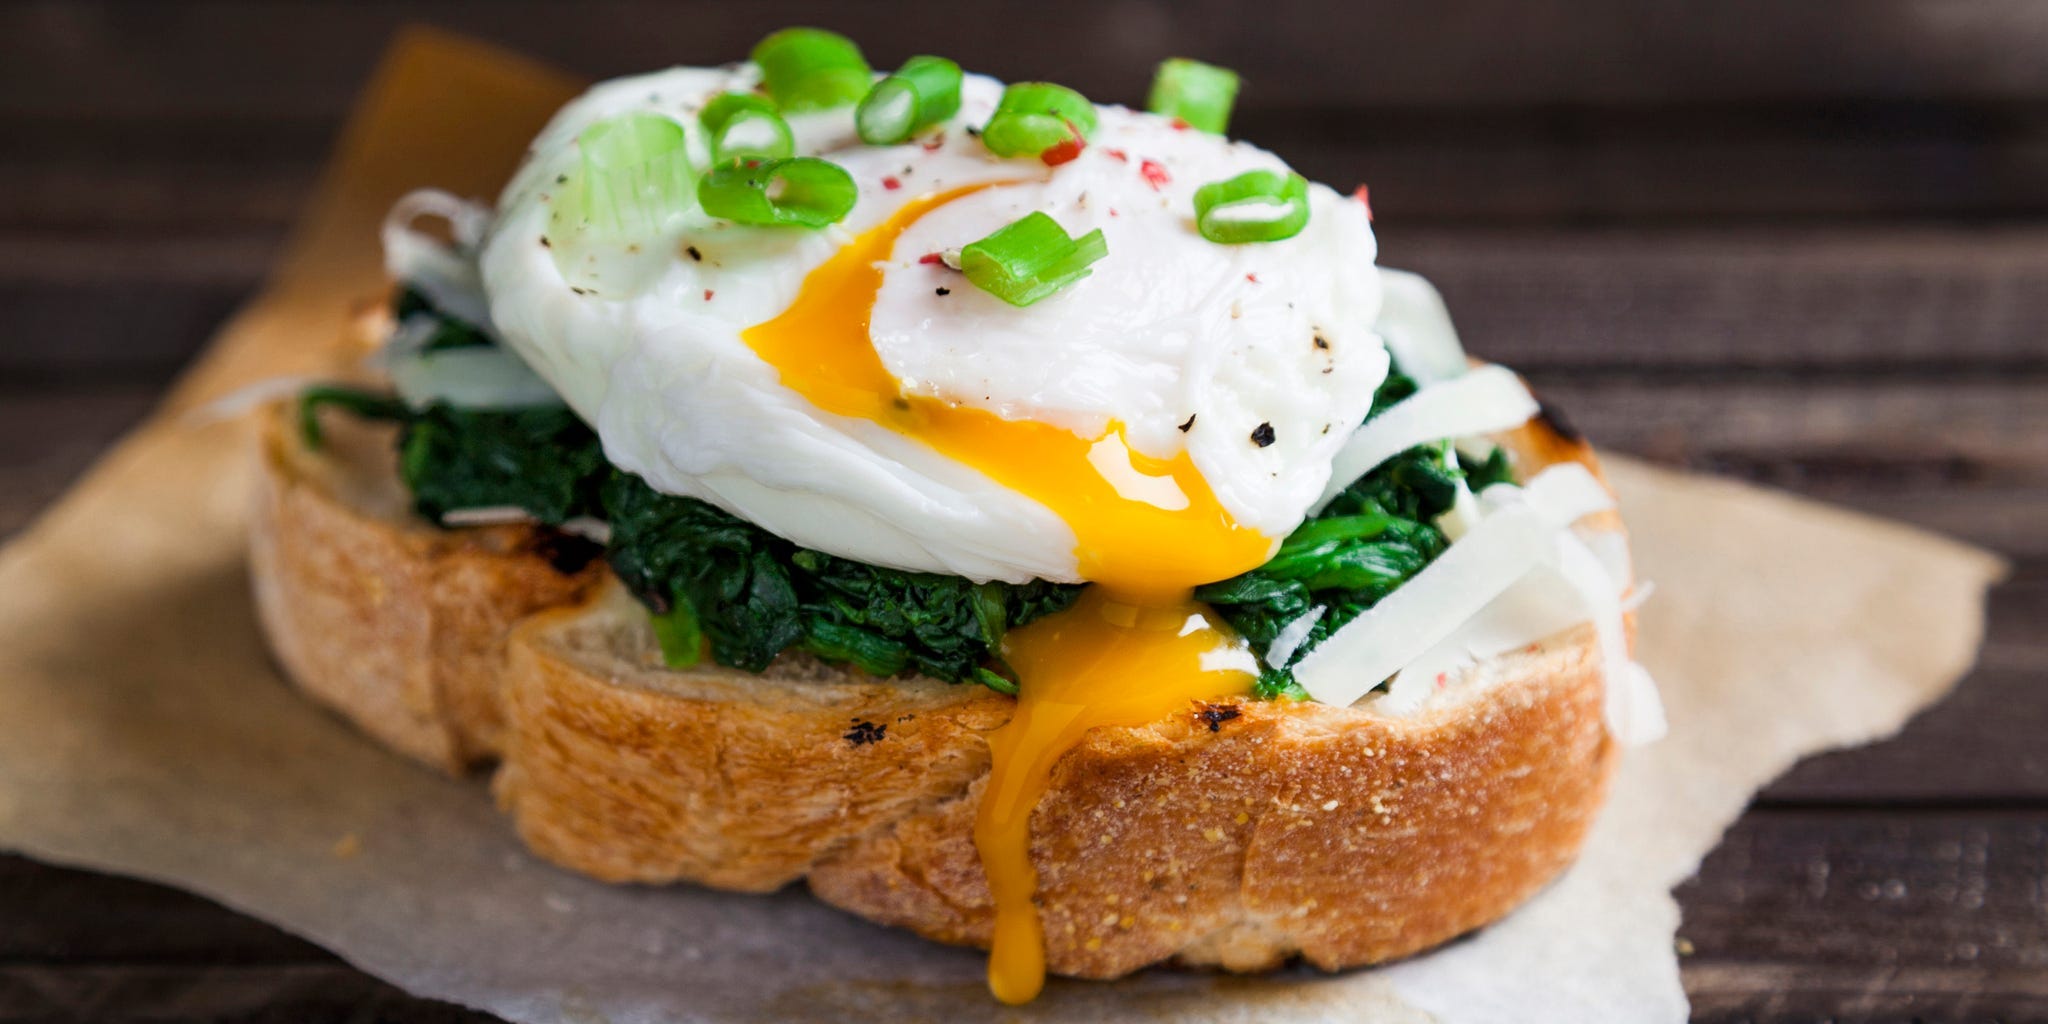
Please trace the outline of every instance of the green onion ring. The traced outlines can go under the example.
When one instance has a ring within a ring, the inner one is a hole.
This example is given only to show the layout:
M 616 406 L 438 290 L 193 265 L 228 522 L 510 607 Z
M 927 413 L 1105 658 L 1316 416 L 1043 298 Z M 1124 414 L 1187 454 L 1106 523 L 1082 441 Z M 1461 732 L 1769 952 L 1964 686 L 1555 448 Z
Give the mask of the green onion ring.
M 1277 241 L 1293 237 L 1304 229 L 1309 219 L 1306 180 L 1298 174 L 1256 169 L 1221 182 L 1208 183 L 1197 189 L 1193 198 L 1198 232 L 1209 241 L 1225 244 Z
M 969 281 L 1012 306 L 1028 306 L 1091 274 L 1090 265 L 1106 256 L 1107 245 L 1099 228 L 1075 240 L 1051 216 L 1036 211 L 961 249 L 960 268 Z
M 859 191 L 849 172 L 828 161 L 810 156 L 779 160 L 749 161 L 714 168 L 700 180 L 697 191 L 698 200 L 709 215 L 742 224 L 818 228 L 841 221 L 854 206 Z
M 891 145 L 903 142 L 919 131 L 950 118 L 960 106 L 962 74 L 958 64 L 944 57 L 913 56 L 894 74 L 877 83 L 862 100 L 856 112 L 856 124 L 862 141 L 871 145 Z
M 1023 82 L 1010 84 L 1005 90 L 994 113 L 982 130 L 982 142 L 992 152 L 1005 157 L 1037 156 L 1060 144 L 1078 139 L 1084 141 L 1093 133 L 1097 125 L 1096 109 L 1084 96 L 1066 87 L 1044 82 Z
M 706 132 L 714 163 L 727 164 L 746 159 L 784 159 L 794 154 L 794 138 L 789 126 L 768 100 L 752 94 L 729 92 L 715 97 L 700 113 L 699 120 Z
M 1226 127 L 1240 84 L 1239 76 L 1232 70 L 1185 58 L 1171 58 L 1161 63 L 1157 69 L 1148 100 L 1148 111 L 1178 119 L 1194 129 L 1221 135 Z
M 792 111 L 835 108 L 856 102 L 866 94 L 872 82 L 872 73 L 858 46 L 842 35 L 817 28 L 790 28 L 773 33 L 756 45 L 750 57 L 761 69 L 764 88 L 781 110 Z
M 664 116 L 639 111 L 599 121 L 585 128 L 577 140 L 582 160 L 580 188 L 573 194 L 581 203 L 582 220 L 600 230 L 615 233 L 658 231 L 668 216 L 688 210 L 694 201 L 693 176 L 683 126 Z

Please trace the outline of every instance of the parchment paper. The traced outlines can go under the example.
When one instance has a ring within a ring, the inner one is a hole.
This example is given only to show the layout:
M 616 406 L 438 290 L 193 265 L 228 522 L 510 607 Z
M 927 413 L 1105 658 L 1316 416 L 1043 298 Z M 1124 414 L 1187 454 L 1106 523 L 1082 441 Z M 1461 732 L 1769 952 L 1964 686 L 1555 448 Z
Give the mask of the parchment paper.
M 329 366 L 350 302 L 380 287 L 373 226 L 393 197 L 418 184 L 489 197 L 525 142 L 575 82 L 470 43 L 416 31 L 400 39 L 353 117 L 334 166 L 268 293 L 234 321 L 156 415 L 0 556 L 0 846 L 48 860 L 181 885 L 307 937 L 404 988 L 526 1021 L 1145 1020 L 1549 1022 L 1682 1021 L 1687 1013 L 1672 945 L 1679 914 L 1668 890 L 1690 873 L 1755 789 L 1805 753 L 1884 736 L 1952 686 L 1980 643 L 1983 591 L 2002 569 L 1991 555 L 1914 531 L 1728 483 L 1681 476 L 1617 459 L 1612 467 L 1643 572 L 1659 589 L 1641 614 L 1641 657 L 1661 681 L 1674 729 L 1663 743 L 1630 754 L 1580 865 L 1511 918 L 1438 952 L 1387 968 L 1329 976 L 1298 970 L 1252 979 L 1155 970 L 1116 984 L 1053 981 L 1040 1003 L 1012 1011 L 984 995 L 981 957 L 854 921 L 794 891 L 768 897 L 596 885 L 524 855 L 480 781 L 450 781 L 387 754 L 288 689 L 265 655 L 246 589 L 243 532 L 254 450 L 247 420 L 205 422 L 191 410 L 250 381 Z

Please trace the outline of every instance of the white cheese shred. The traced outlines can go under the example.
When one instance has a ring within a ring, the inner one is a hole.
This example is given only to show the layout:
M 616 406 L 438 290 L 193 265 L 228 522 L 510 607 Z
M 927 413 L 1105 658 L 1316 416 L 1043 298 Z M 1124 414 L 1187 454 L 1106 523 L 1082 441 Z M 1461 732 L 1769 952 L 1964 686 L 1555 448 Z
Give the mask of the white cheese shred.
M 1315 507 L 1318 512 L 1349 485 L 1389 459 L 1417 445 L 1508 430 L 1525 423 L 1538 412 L 1537 402 L 1519 378 L 1505 367 L 1484 366 L 1447 381 L 1425 387 L 1376 416 L 1357 429 L 1335 457 L 1329 481 Z
M 1497 484 L 1459 512 L 1461 533 L 1437 561 L 1304 657 L 1294 673 L 1315 700 L 1349 705 L 1391 677 L 1391 684 L 1373 706 L 1384 714 L 1407 715 L 1419 710 L 1430 694 L 1476 658 L 1490 657 L 1545 638 L 1578 620 L 1592 623 L 1606 679 L 1604 713 L 1611 733 L 1625 745 L 1649 742 L 1664 734 L 1662 707 L 1648 673 L 1629 659 L 1620 586 L 1603 560 L 1571 527 L 1580 518 L 1613 508 L 1612 496 L 1584 466 L 1569 462 L 1549 468 L 1522 487 Z
M 451 527 L 474 527 L 538 522 L 532 515 L 522 508 L 510 505 L 482 506 L 448 510 L 440 517 L 443 525 Z
M 388 275 L 422 291 L 441 311 L 475 326 L 490 330 L 491 318 L 475 255 L 490 220 L 490 209 L 440 190 L 420 189 L 397 200 L 380 229 Z M 439 218 L 448 223 L 453 247 L 414 226 L 423 217 Z
M 1319 605 L 1284 625 L 1269 645 L 1265 658 L 1267 665 L 1275 669 L 1285 667 L 1327 610 L 1327 606 Z
M 1376 326 L 1397 366 L 1424 388 L 1465 374 L 1468 360 L 1453 326 L 1445 302 L 1432 284 L 1418 274 L 1382 267 L 1380 271 L 1382 305 Z

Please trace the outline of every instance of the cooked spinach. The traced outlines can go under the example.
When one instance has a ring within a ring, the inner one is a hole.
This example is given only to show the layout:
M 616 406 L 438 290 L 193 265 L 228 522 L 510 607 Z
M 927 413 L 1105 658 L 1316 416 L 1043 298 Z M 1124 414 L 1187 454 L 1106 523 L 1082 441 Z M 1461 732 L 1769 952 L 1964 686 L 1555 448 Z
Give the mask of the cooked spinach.
M 399 472 L 419 514 L 439 524 L 453 510 L 490 507 L 517 507 L 552 526 L 578 516 L 601 514 L 597 491 L 612 471 L 593 432 L 567 408 L 469 409 L 437 402 L 417 411 L 392 395 L 337 385 L 321 385 L 303 391 L 299 404 L 299 423 L 308 446 L 317 449 L 324 441 L 318 411 L 332 405 L 364 418 L 398 423 Z
M 882 568 L 798 546 L 700 500 L 659 493 L 638 477 L 611 468 L 594 433 L 567 408 L 462 409 L 438 403 L 416 411 L 390 395 L 324 385 L 303 394 L 299 418 L 309 444 L 320 444 L 319 409 L 330 406 L 399 425 L 400 472 L 420 514 L 438 522 L 455 509 L 513 505 L 554 526 L 579 516 L 598 516 L 612 528 L 606 556 L 620 579 L 650 611 L 666 661 L 680 668 L 703 660 L 759 672 L 785 651 L 798 650 L 882 676 L 908 671 L 1015 692 L 998 655 L 1006 631 L 1072 605 L 1081 587 L 1048 582 L 976 584 L 961 577 Z M 1453 504 L 1461 478 L 1474 490 L 1512 478 L 1504 451 L 1475 464 L 1444 443 L 1413 447 L 1358 480 L 1291 534 L 1265 566 L 1195 592 L 1263 653 L 1285 626 L 1318 607 L 1326 608 L 1297 651 L 1305 653 L 1427 566 L 1449 545 L 1433 521 Z M 428 349 L 494 344 L 488 334 L 439 310 L 421 292 L 401 289 L 393 305 L 400 319 L 433 317 Z M 1305 697 L 1289 669 L 1265 669 L 1256 689 L 1261 697 Z M 1374 395 L 1373 415 L 1417 390 L 1414 381 L 1395 372 Z
M 440 310 L 424 292 L 409 285 L 400 288 L 393 302 L 393 317 L 402 324 L 416 319 L 431 320 L 431 327 L 419 344 L 419 352 L 430 352 L 459 348 L 494 345 L 494 340 L 484 329 Z
M 1295 651 L 1296 660 L 1392 592 L 1438 557 L 1450 543 L 1433 521 L 1453 505 L 1461 479 L 1474 489 L 1512 479 L 1506 453 L 1497 449 L 1484 462 L 1468 463 L 1448 442 L 1416 446 L 1400 454 L 1352 484 L 1290 534 L 1274 557 L 1258 569 L 1196 589 L 1196 598 L 1211 605 L 1262 654 L 1286 626 L 1319 607 L 1325 609 Z M 1263 662 L 1255 691 L 1263 698 L 1306 698 L 1288 666 L 1273 668 Z M 1371 416 L 1416 391 L 1414 381 L 1396 372 L 1377 391 Z
M 635 476 L 617 472 L 604 487 L 604 504 L 611 530 L 610 563 L 627 586 L 653 610 L 670 664 L 687 665 L 707 654 L 721 664 L 759 672 L 784 650 L 797 649 L 884 676 L 911 669 L 947 681 L 977 681 L 1008 693 L 1014 686 L 1000 671 L 996 653 L 1006 630 L 1071 605 L 1080 587 L 1046 582 L 977 584 L 960 577 L 882 568 L 803 548 L 703 502 L 659 493 Z
M 599 491 L 611 468 L 594 433 L 567 407 L 554 406 L 507 409 L 468 409 L 435 403 L 413 414 L 400 432 L 400 472 L 420 514 L 439 522 L 450 510 L 513 505 L 545 523 L 555 526 L 577 516 L 602 516 Z

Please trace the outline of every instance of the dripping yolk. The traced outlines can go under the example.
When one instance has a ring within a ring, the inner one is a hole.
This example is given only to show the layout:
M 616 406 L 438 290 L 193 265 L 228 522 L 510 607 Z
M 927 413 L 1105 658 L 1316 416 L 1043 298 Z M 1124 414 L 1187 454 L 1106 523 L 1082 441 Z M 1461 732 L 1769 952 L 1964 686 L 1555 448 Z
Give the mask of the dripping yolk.
M 1256 667 L 1243 644 L 1190 597 L 1194 586 L 1252 569 L 1266 560 L 1274 545 L 1268 537 L 1234 522 L 1185 452 L 1165 460 L 1130 450 L 1119 422 L 1095 438 L 926 396 L 905 395 L 873 347 L 869 322 L 895 242 L 922 214 L 987 184 L 920 197 L 861 235 L 808 275 L 796 299 L 783 314 L 743 331 L 743 340 L 780 374 L 780 381 L 825 413 L 873 422 L 916 440 L 1049 508 L 1073 530 L 1080 576 L 1093 584 L 1072 609 L 1011 632 L 1003 653 L 1019 680 L 1018 704 L 1011 721 L 991 736 L 992 768 L 974 833 L 997 911 L 989 982 L 998 999 L 1017 1004 L 1035 997 L 1044 980 L 1043 936 L 1034 901 L 1038 878 L 1029 856 L 1029 820 L 1060 756 L 1096 725 L 1140 725 L 1183 710 L 1189 702 L 1247 694 Z

